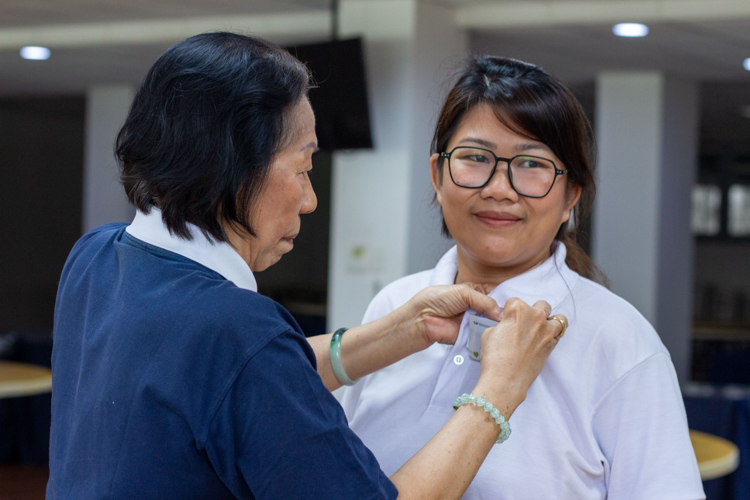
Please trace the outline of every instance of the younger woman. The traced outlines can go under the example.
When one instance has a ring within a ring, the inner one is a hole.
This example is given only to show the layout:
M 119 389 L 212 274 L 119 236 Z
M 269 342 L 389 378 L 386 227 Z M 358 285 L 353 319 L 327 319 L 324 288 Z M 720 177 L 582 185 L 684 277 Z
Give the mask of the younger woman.
M 561 83 L 536 66 L 511 59 L 483 56 L 472 58 L 448 96 L 437 122 L 430 165 L 432 182 L 444 221 L 444 231 L 457 241 L 433 269 L 402 278 L 383 289 L 371 303 L 363 321 L 368 322 L 392 312 L 420 290 L 431 285 L 473 282 L 497 286 L 490 295 L 501 305 L 514 296 L 530 303 L 543 299 L 552 304 L 552 314 L 565 314 L 570 320 L 564 340 L 552 354 L 510 422 L 513 434 L 507 442 L 491 451 L 463 498 L 475 499 L 704 499 L 677 379 L 669 355 L 653 328 L 632 306 L 602 286 L 603 276 L 576 243 L 568 228 L 571 215 L 581 216 L 591 207 L 594 191 L 590 127 L 577 101 Z M 343 402 L 351 427 L 373 452 L 386 473 L 392 473 L 431 438 L 452 415 L 451 405 L 456 396 L 470 391 L 480 375 L 480 363 L 472 359 L 471 316 L 466 313 L 455 345 L 435 345 L 367 377 L 345 392 Z

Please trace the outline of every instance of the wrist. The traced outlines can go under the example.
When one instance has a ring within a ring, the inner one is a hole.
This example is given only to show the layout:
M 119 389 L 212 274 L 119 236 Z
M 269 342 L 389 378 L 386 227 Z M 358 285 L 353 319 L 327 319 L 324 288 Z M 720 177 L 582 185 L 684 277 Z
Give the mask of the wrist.
M 509 438 L 511 431 L 508 422 L 497 407 L 496 409 L 493 404 L 485 398 L 472 393 L 473 394 L 463 394 L 456 399 L 453 405 L 454 410 L 458 410 L 459 407 L 469 404 L 478 406 L 488 413 L 500 429 L 500 432 L 496 440 L 496 444 L 501 444 Z
M 526 392 L 521 390 L 508 381 L 504 382 L 498 379 L 494 379 L 490 382 L 487 381 L 487 376 L 483 374 L 472 392 L 477 395 L 491 401 L 504 417 L 508 421 L 516 409 L 526 399 Z
M 426 349 L 435 342 L 429 336 L 428 320 L 424 315 L 422 309 L 413 305 L 410 301 L 394 311 L 392 314 L 392 333 L 397 336 L 402 344 L 409 346 L 410 352 L 414 353 Z

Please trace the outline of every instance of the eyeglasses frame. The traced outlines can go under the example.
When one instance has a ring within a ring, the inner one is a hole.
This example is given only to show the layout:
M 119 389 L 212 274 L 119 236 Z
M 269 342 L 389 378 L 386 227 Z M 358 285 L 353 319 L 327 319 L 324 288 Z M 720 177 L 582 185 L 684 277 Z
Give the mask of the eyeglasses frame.
M 503 160 L 507 165 L 507 173 L 510 185 L 517 194 L 524 197 L 536 199 L 546 197 L 554 186 L 557 176 L 565 174 L 569 171 L 558 169 L 554 161 L 547 158 L 530 155 L 521 154 L 510 158 L 499 157 L 492 151 L 484 148 L 468 146 L 458 146 L 453 148 L 450 152 L 440 152 L 438 157 L 447 159 L 449 174 L 453 183 L 459 187 L 470 189 L 482 189 L 488 184 L 496 172 L 498 163 Z M 513 160 L 519 157 L 533 158 L 546 161 L 551 163 L 555 170 L 555 175 L 551 184 L 548 190 L 545 194 L 538 196 L 533 196 L 522 194 L 516 189 L 514 184 L 510 165 Z M 485 183 L 479 186 L 467 186 L 457 183 L 453 177 L 450 165 L 450 158 L 456 149 L 473 149 L 486 152 L 492 155 L 496 160 L 490 175 Z

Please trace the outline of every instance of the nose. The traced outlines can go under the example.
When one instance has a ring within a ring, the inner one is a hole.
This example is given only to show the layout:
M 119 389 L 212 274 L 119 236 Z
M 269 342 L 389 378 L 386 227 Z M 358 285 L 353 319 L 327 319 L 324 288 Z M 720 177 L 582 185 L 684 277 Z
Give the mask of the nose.
M 509 199 L 513 201 L 517 200 L 519 196 L 513 188 L 510 181 L 508 164 L 504 162 L 499 162 L 492 176 L 489 181 L 482 189 L 482 196 L 499 200 L 504 199 Z
M 302 204 L 300 210 L 300 214 L 305 214 L 312 213 L 316 209 L 317 205 L 317 198 L 311 183 L 308 176 L 304 190 Z

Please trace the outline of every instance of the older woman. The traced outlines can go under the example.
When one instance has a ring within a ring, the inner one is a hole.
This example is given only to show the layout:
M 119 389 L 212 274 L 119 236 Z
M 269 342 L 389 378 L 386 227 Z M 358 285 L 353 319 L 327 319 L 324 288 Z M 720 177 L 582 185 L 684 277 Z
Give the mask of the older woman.
M 132 224 L 110 224 L 88 233 L 74 246 L 61 277 L 55 314 L 49 498 L 265 498 L 294 499 L 459 498 L 496 441 L 508 438 L 508 420 L 556 344 L 566 318 L 549 318 L 550 306 L 542 300 L 531 307 L 519 300 L 508 301 L 500 326 L 487 330 L 482 339 L 485 352 L 481 376 L 445 427 L 390 478 L 381 471 L 373 455 L 349 429 L 343 411 L 329 391 L 436 343 L 455 342 L 461 316 L 468 307 L 500 320 L 498 303 L 469 286 L 432 287 L 378 320 L 348 331 L 306 340 L 290 315 L 278 304 L 258 294 L 252 272 L 264 270 L 291 249 L 300 228 L 300 215 L 312 211 L 317 203 L 308 176 L 316 143 L 313 114 L 305 95 L 310 81 L 306 68 L 282 49 L 260 40 L 224 33 L 195 36 L 170 48 L 153 66 L 140 88 L 116 144 L 125 192 L 139 211 Z
M 492 450 L 463 498 L 614 500 L 704 498 L 676 376 L 668 353 L 653 328 L 634 308 L 599 284 L 604 278 L 577 244 L 568 224 L 572 212 L 579 215 L 590 207 L 594 192 L 590 129 L 576 98 L 557 80 L 534 65 L 501 57 L 479 56 L 471 59 L 448 95 L 437 122 L 430 165 L 433 187 L 444 218 L 444 232 L 454 237 L 457 245 L 445 254 L 434 269 L 402 278 L 383 289 L 373 300 L 364 318 L 370 322 L 397 309 L 416 293 L 429 286 L 468 282 L 488 284 L 499 304 L 514 296 L 530 302 L 545 297 L 555 311 L 572 318 L 563 343 L 554 351 L 517 412 L 513 436 L 503 447 Z M 486 319 L 466 314 L 455 345 L 435 345 L 370 376 L 347 390 L 342 401 L 352 428 L 376 456 L 386 473 L 394 472 L 453 416 L 449 404 L 454 394 L 470 390 L 482 374 L 472 336 Z

